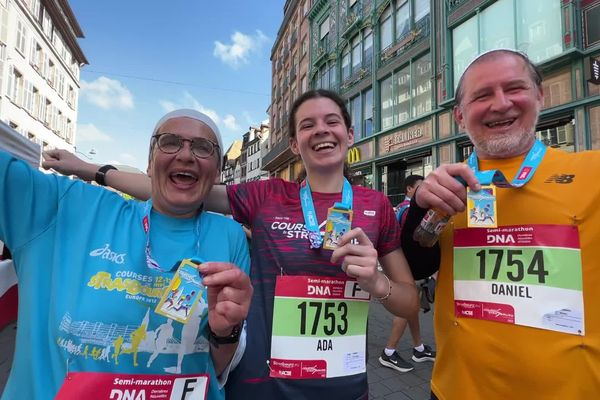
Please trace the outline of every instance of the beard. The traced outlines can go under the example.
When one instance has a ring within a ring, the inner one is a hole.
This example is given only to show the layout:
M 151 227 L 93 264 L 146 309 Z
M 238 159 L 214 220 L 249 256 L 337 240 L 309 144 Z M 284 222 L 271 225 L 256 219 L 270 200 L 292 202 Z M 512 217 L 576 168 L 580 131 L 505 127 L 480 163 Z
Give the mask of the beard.
M 535 119 L 530 125 L 524 127 L 520 127 L 509 133 L 500 135 L 475 136 L 468 134 L 478 153 L 486 158 L 499 159 L 515 157 L 525 153 L 532 147 L 536 138 L 535 131 L 541 107 L 538 104 Z
M 521 132 L 484 138 L 480 137 L 470 137 L 478 153 L 482 155 L 486 158 L 498 159 L 514 157 L 522 154 L 529 150 L 535 141 L 535 134 L 531 130 L 527 131 L 523 130 L 519 131 Z

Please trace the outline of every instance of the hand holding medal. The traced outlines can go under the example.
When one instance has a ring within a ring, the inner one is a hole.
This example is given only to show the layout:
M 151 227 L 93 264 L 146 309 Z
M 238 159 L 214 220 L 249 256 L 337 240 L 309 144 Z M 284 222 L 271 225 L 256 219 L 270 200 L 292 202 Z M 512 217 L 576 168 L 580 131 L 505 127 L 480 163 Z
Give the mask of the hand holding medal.
M 364 231 L 360 228 L 354 228 L 345 234 L 341 239 L 338 246 L 333 252 L 331 258 L 331 263 L 338 263 L 342 260 L 341 269 L 350 277 L 356 279 L 361 288 L 376 297 L 383 297 L 388 291 L 389 285 L 383 274 L 379 273 L 377 266 L 377 262 L 378 254 L 372 243 Z
M 203 277 L 203 283 L 206 287 L 207 291 L 208 309 L 208 322 L 212 331 L 219 336 L 228 336 L 234 328 L 238 326 L 246 319 L 251 301 L 253 290 L 249 277 L 236 266 L 230 263 L 222 262 L 208 262 L 200 265 L 199 268 L 200 273 Z

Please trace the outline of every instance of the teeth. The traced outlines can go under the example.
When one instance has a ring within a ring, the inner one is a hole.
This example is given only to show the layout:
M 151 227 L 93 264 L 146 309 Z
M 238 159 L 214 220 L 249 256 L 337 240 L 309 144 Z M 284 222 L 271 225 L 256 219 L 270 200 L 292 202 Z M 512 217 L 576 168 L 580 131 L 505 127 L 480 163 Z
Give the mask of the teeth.
M 315 150 L 319 150 L 323 148 L 333 148 L 335 145 L 332 143 L 321 143 L 319 144 L 314 146 L 313 149 Z
M 490 127 L 494 127 L 499 125 L 503 125 L 512 123 L 515 120 L 513 119 L 508 119 L 510 120 L 505 120 L 501 121 L 493 122 L 487 124 L 489 128 Z
M 194 174 L 186 172 L 177 172 L 170 175 L 175 178 L 177 177 L 186 178 L 190 178 L 196 180 L 197 180 L 197 178 Z

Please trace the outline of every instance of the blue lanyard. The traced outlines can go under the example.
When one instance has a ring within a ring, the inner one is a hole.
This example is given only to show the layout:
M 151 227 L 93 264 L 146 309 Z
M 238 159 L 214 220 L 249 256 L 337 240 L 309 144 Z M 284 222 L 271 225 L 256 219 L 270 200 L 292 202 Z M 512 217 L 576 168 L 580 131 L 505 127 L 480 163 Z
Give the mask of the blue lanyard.
M 474 150 L 468 158 L 468 164 L 473 170 L 480 184 L 485 185 L 493 184 L 498 187 L 505 188 L 519 188 L 525 185 L 533 176 L 544 156 L 547 148 L 537 139 L 524 160 L 519 170 L 512 181 L 513 182 L 509 182 L 500 170 L 491 170 L 479 171 L 477 156 Z
M 152 206 L 152 201 L 151 199 L 146 202 L 145 206 L 144 215 L 142 222 L 142 226 L 146 236 L 145 256 L 147 265 L 150 269 L 158 270 L 162 272 L 167 272 L 173 269 L 166 270 L 160 267 L 159 263 L 153 259 L 151 254 L 150 231 L 150 218 Z M 202 207 L 198 212 L 195 222 L 196 246 L 196 250 L 198 257 L 200 253 L 200 215 L 202 211 Z
M 305 180 L 300 188 L 300 196 L 304 219 L 309 238 L 310 248 L 315 249 L 322 247 L 323 238 L 320 233 L 319 226 L 312 198 L 312 194 L 308 180 Z M 347 179 L 345 177 L 344 180 L 342 195 L 342 201 L 334 203 L 334 208 L 350 210 L 352 209 L 353 198 L 352 187 Z

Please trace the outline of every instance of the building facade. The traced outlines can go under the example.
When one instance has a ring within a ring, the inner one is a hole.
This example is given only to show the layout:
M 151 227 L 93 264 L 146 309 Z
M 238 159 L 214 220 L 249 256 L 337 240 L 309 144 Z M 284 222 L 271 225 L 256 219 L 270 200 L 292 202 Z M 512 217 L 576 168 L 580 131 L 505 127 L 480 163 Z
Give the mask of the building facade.
M 466 134 L 460 131 L 452 118 L 455 86 L 466 65 L 478 54 L 491 48 L 506 47 L 524 51 L 543 71 L 544 104 L 536 135 L 548 145 L 574 151 L 600 148 L 600 0 L 443 0 L 315 0 L 308 13 L 310 42 L 309 79 L 311 88 L 327 88 L 337 91 L 345 98 L 352 117 L 356 143 L 347 157 L 356 182 L 384 192 L 395 205 L 403 196 L 404 177 L 416 173 L 425 175 L 442 163 L 462 161 L 470 154 L 472 146 Z M 289 31 L 285 19 L 279 33 Z
M 52 148 L 64 148 L 74 152 L 76 133 L 78 94 L 80 86 L 80 68 L 88 62 L 76 39 L 83 37 L 83 33 L 69 5 L 67 0 L 0 0 L 0 119 L 24 136 L 41 145 L 43 149 Z
M 284 18 L 271 52 L 272 72 L 272 95 L 269 114 L 271 132 L 269 136 L 268 146 L 269 150 L 263 157 L 263 168 L 270 176 L 278 177 L 289 180 L 294 180 L 302 169 L 302 164 L 289 148 L 288 125 L 290 108 L 295 99 L 309 88 L 309 50 L 310 44 L 308 15 L 314 0 L 286 0 L 284 7 Z
M 242 144 L 242 140 L 234 140 L 233 142 L 225 153 L 223 157 L 223 165 L 221 175 L 221 183 L 226 185 L 230 185 L 234 183 L 235 173 L 235 168 L 239 158 L 241 154 Z
M 266 141 L 268 141 L 270 135 L 270 131 L 268 121 L 264 121 L 259 127 L 250 127 L 248 131 L 243 136 L 242 154 L 244 154 L 246 161 L 246 173 L 244 179 L 245 183 L 256 180 L 267 179 L 270 175 L 262 169 L 262 154 L 261 149 Z

